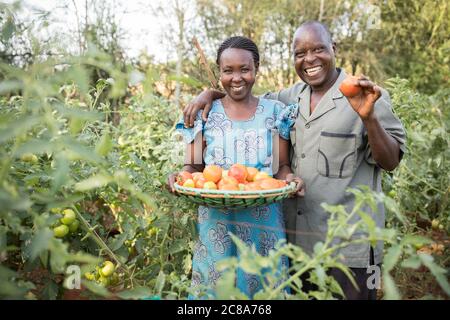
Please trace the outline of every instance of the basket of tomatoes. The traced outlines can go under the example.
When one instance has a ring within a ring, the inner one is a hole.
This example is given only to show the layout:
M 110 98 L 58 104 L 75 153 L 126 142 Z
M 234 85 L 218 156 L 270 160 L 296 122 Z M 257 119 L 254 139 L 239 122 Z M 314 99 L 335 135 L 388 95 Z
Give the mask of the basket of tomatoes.
M 279 180 L 272 177 L 265 172 L 252 167 L 247 167 L 241 164 L 234 164 L 228 170 L 224 170 L 220 167 L 216 165 L 207 165 L 203 171 L 192 173 L 185 171 L 179 173 L 176 180 L 175 187 L 175 191 L 180 195 L 195 203 L 206 206 L 224 209 L 241 209 L 264 205 L 279 201 L 289 196 L 295 189 L 295 183 L 288 184 L 283 180 Z

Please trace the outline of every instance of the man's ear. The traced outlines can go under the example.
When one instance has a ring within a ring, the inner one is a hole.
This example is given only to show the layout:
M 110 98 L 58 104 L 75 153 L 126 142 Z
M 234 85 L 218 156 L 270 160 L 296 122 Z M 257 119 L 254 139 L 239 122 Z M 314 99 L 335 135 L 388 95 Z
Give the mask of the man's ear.
M 332 44 L 332 48 L 335 55 L 336 55 L 337 51 L 337 46 L 336 42 L 333 41 Z

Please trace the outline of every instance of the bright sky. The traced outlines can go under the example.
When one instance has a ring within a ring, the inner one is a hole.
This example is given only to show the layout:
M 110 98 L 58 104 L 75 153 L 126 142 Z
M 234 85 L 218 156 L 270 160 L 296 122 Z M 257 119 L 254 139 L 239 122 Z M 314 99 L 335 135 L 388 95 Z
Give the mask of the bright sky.
M 119 1 L 115 0 L 101 0 L 104 2 L 117 5 L 119 9 L 117 11 L 120 26 L 126 31 L 127 35 L 122 45 L 126 48 L 126 52 L 128 56 L 137 56 L 143 49 L 154 56 L 159 61 L 166 61 L 169 53 L 176 50 L 169 50 L 160 43 L 163 35 L 163 30 L 167 30 L 169 24 L 177 22 L 174 17 L 164 18 L 153 13 L 151 7 L 155 8 L 159 3 L 168 3 L 168 0 L 154 0 L 150 1 L 136 0 Z M 51 16 L 54 20 L 50 25 L 58 31 L 63 31 L 76 30 L 76 12 L 74 3 L 76 4 L 79 16 L 84 17 L 84 12 L 85 0 L 24 0 L 26 8 L 39 8 L 51 12 Z M 65 5 L 68 5 L 68 10 L 61 8 Z M 181 0 L 181 3 L 186 3 L 186 1 Z M 89 4 L 92 1 L 88 0 Z

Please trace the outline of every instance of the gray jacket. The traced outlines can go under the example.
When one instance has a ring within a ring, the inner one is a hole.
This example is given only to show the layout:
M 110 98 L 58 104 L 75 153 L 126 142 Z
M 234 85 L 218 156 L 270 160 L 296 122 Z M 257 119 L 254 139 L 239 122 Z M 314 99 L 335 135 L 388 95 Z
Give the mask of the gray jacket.
M 300 246 L 308 253 L 312 253 L 314 245 L 319 241 L 324 241 L 327 230 L 328 213 L 320 206 L 323 203 L 344 205 L 349 213 L 354 206 L 354 197 L 345 190 L 350 187 L 354 188 L 359 185 L 366 185 L 377 192 L 381 192 L 381 168 L 374 162 L 368 142 L 367 132 L 362 121 L 338 88 L 347 75 L 341 70 L 338 79 L 331 89 L 325 94 L 310 116 L 310 87 L 303 83 L 298 83 L 287 89 L 274 93 L 267 93 L 263 97 L 280 101 L 286 104 L 298 103 L 299 110 L 295 124 L 290 133 L 292 148 L 292 168 L 305 182 L 306 190 L 305 197 L 296 199 L 288 199 L 283 204 L 289 241 Z M 382 95 L 375 104 L 375 113 L 384 129 L 400 143 L 401 153 L 405 152 L 405 132 L 401 123 L 392 111 L 390 99 L 387 91 L 382 90 Z M 352 244 L 339 252 L 344 258 L 343 263 L 352 268 L 366 268 L 369 264 L 370 244 Z M 380 203 L 377 214 L 367 208 L 367 212 L 375 220 L 378 227 L 384 227 L 385 219 L 384 207 Z M 379 242 L 374 249 L 375 264 L 382 263 L 383 243 Z M 362 233 L 356 233 L 353 238 L 361 237 Z

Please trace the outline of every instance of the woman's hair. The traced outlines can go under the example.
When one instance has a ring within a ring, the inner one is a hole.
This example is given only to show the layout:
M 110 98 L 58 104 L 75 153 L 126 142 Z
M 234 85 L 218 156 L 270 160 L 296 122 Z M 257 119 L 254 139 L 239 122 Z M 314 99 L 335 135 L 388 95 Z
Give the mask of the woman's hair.
M 234 48 L 246 50 L 251 52 L 252 54 L 255 66 L 257 69 L 259 66 L 259 52 L 257 46 L 251 39 L 241 36 L 232 36 L 234 37 L 227 38 L 220 46 L 217 53 L 216 63 L 219 65 L 221 55 L 223 51 L 229 48 Z

